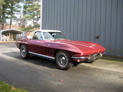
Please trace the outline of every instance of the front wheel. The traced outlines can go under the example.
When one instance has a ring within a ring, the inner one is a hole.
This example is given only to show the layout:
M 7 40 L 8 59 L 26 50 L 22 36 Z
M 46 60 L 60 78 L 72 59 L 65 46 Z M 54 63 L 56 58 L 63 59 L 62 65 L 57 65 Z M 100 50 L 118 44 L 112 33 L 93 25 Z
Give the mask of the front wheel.
M 29 55 L 27 47 L 25 45 L 21 45 L 20 49 L 20 53 L 21 57 L 25 59 L 29 57 Z
M 64 51 L 58 51 L 56 55 L 56 62 L 59 68 L 66 70 L 72 67 L 73 65 L 71 58 L 68 52 Z

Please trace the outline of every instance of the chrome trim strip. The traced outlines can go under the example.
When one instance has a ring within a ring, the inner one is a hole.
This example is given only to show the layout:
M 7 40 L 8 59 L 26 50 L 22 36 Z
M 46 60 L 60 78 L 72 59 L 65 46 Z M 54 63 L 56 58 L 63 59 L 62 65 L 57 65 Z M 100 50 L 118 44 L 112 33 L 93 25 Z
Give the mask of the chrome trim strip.
M 36 55 L 47 58 L 54 60 L 55 60 L 55 57 L 53 57 L 49 56 L 36 53 L 32 52 L 30 52 L 28 53 Z
M 72 57 L 70 58 L 81 59 L 88 59 L 92 57 Z
M 89 59 L 93 57 L 96 57 L 94 56 L 90 57 L 72 57 L 70 58 L 80 59 L 84 60 L 85 59 Z M 101 53 L 97 56 L 101 56 L 102 58 L 102 54 Z

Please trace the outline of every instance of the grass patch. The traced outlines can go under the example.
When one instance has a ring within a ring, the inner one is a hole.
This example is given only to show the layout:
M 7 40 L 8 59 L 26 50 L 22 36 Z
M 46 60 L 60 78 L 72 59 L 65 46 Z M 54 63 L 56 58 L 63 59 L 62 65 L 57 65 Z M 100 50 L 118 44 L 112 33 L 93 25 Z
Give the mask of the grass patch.
M 0 81 L 0 92 L 29 92 L 27 91 L 22 89 L 16 88 L 13 86 L 6 83 L 2 81 Z

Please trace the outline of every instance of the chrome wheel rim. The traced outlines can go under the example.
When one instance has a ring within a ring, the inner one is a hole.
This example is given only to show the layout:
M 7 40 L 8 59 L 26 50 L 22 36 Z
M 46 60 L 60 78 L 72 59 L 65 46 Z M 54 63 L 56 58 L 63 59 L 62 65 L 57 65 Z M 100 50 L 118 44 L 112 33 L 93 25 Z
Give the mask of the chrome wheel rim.
M 26 53 L 26 51 L 24 47 L 22 47 L 21 50 L 21 56 L 24 57 L 25 57 Z
M 67 56 L 63 53 L 60 53 L 58 56 L 57 60 L 60 67 L 66 67 L 66 66 L 68 62 Z

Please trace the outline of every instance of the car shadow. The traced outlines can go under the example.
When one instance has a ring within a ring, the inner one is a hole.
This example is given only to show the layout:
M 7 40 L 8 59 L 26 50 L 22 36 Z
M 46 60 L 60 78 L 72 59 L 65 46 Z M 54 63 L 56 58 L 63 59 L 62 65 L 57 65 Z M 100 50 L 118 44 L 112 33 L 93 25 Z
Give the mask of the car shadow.
M 58 67 L 55 61 L 50 60 L 46 59 L 43 58 L 35 55 L 29 55 L 31 56 L 27 59 L 22 59 L 19 52 L 4 52 L 6 53 L 2 53 L 2 54 L 13 58 L 14 60 L 14 58 L 17 59 L 21 60 L 25 62 L 32 63 L 37 65 L 46 67 L 56 69 L 61 69 L 59 68 Z

